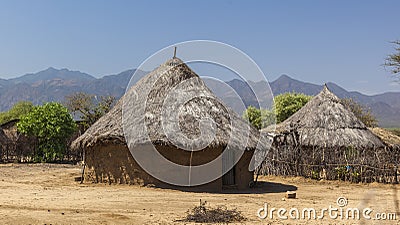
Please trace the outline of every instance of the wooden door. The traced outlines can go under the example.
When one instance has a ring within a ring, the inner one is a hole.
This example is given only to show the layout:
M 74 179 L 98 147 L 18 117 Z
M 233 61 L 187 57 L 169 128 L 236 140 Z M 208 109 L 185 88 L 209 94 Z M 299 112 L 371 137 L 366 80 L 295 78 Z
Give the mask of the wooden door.
M 226 171 L 229 167 L 230 166 L 234 164 L 234 151 L 230 150 L 226 150 L 225 154 L 223 154 L 222 159 L 222 167 L 223 171 Z M 223 175 L 222 180 L 223 185 L 235 185 L 235 166 L 233 166 L 228 172 Z

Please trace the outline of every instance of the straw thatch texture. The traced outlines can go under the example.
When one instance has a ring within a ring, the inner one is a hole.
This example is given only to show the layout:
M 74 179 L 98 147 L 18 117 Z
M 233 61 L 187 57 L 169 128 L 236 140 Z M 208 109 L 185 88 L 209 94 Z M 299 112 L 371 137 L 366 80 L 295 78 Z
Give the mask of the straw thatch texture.
M 383 128 L 376 127 L 374 128 L 369 128 L 372 132 L 380 138 L 384 143 L 386 145 L 392 148 L 399 149 L 400 149 L 400 137 L 387 130 Z
M 299 144 L 305 146 L 309 146 L 329 148 L 336 147 L 346 147 L 351 146 L 357 148 L 372 148 L 383 147 L 384 145 L 379 138 L 375 135 L 350 111 L 341 103 L 340 99 L 329 90 L 326 85 L 325 85 L 323 90 L 298 111 L 286 120 L 276 126 L 276 132 L 278 135 L 290 132 L 294 130 L 299 134 Z
M 299 176 L 310 177 L 316 179 L 335 179 L 348 180 L 356 182 L 397 182 L 397 166 L 399 158 L 398 150 L 389 147 L 383 137 L 375 136 L 379 129 L 373 129 L 374 133 L 369 129 L 349 110 L 341 103 L 340 99 L 336 96 L 325 86 L 323 90 L 298 111 L 282 123 L 277 125 L 275 133 L 271 127 L 263 130 L 265 135 L 273 136 L 274 141 L 262 168 L 264 174 Z
M 179 58 L 172 58 L 137 82 L 119 101 L 111 111 L 101 118 L 71 145 L 72 149 L 82 148 L 82 149 L 104 143 L 111 143 L 121 145 L 126 145 L 123 126 L 130 128 L 127 134 L 135 138 L 128 146 L 132 146 L 149 143 L 176 146 L 187 146 L 189 142 L 196 140 L 196 147 L 203 146 L 206 142 L 211 143 L 208 147 L 229 145 L 234 148 L 239 148 L 244 145 L 248 149 L 255 149 L 258 142 L 259 132 L 245 121 L 231 109 L 227 107 L 209 90 L 201 79 L 185 64 Z M 201 118 L 209 118 L 212 122 L 208 124 L 213 129 L 202 129 L 206 124 L 201 122 Z M 183 104 L 174 109 L 174 102 Z M 186 96 L 196 96 L 187 100 L 185 101 Z M 178 121 L 174 121 L 174 116 L 178 116 Z M 123 122 L 122 113 L 126 115 Z M 175 143 L 170 142 L 171 136 Z M 139 126 L 144 122 L 146 126 Z

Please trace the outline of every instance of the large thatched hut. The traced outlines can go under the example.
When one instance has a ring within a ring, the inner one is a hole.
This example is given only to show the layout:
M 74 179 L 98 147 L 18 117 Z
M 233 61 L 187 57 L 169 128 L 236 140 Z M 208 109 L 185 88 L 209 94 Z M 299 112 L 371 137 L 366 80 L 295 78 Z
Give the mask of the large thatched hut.
M 227 154 L 225 158 L 219 157 L 227 146 L 232 154 L 241 153 L 236 165 L 217 179 L 194 187 L 203 190 L 220 191 L 224 187 L 232 187 L 245 190 L 253 179 L 253 172 L 248 170 L 253 153 L 258 143 L 259 132 L 229 108 L 224 105 L 206 86 L 202 80 L 185 64 L 179 59 L 174 57 L 163 64 L 137 82 L 118 102 L 111 111 L 101 118 L 82 135 L 72 143 L 71 148 L 83 150 L 86 169 L 84 173 L 85 181 L 94 182 L 124 183 L 135 184 L 152 184 L 159 186 L 178 187 L 173 185 L 166 184 L 164 180 L 156 178 L 140 165 L 129 151 L 150 152 L 153 145 L 163 157 L 176 164 L 193 167 L 192 174 L 196 167 L 217 160 L 218 164 L 211 173 L 217 174 L 226 169 L 225 163 L 234 156 Z M 211 129 L 202 129 L 202 118 L 208 118 L 214 121 Z M 172 179 L 181 175 L 173 171 L 166 171 Z M 188 146 L 201 149 L 194 151 L 183 150 Z M 182 101 L 185 97 L 190 97 L 183 104 L 173 105 Z M 192 187 L 191 182 L 184 185 Z M 134 136 L 134 138 L 127 140 L 129 136 Z M 168 107 L 167 101 L 173 104 Z M 156 161 L 153 166 L 159 166 Z M 144 128 L 141 123 L 145 124 Z
M 372 132 L 348 109 L 342 104 L 340 99 L 329 90 L 326 84 L 322 91 L 297 112 L 283 122 L 277 125 L 275 131 L 271 128 L 264 129 L 263 134 L 273 136 L 273 147 L 269 152 L 263 170 L 267 174 L 304 176 L 318 179 L 322 178 L 329 179 L 343 179 L 355 181 L 376 181 L 389 182 L 395 179 L 398 156 L 395 150 L 384 144 L 381 139 Z

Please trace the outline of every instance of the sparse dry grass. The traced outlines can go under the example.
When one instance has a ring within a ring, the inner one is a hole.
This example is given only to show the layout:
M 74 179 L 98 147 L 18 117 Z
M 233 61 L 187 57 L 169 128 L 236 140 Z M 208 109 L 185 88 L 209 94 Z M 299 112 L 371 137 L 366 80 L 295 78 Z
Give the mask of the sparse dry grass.
M 246 219 L 241 212 L 236 209 L 229 209 L 224 205 L 220 205 L 216 207 L 212 207 L 205 201 L 202 202 L 200 198 L 200 206 L 195 206 L 192 210 L 188 210 L 186 218 L 180 221 L 188 222 L 205 223 L 229 223 L 246 221 Z

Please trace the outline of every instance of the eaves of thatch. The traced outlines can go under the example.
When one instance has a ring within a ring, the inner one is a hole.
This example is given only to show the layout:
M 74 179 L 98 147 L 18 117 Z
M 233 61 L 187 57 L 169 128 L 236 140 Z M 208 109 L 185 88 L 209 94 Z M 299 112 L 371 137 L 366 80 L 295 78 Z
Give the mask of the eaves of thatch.
M 256 149 L 259 137 L 259 132 L 228 107 L 213 94 L 199 77 L 185 64 L 179 58 L 173 58 L 160 66 L 140 80 L 121 98 L 111 111 L 102 117 L 83 134 L 72 143 L 71 148 L 76 149 L 82 149 L 93 146 L 108 143 L 131 146 L 149 143 L 176 146 L 185 146 L 185 141 L 189 139 L 195 139 L 201 136 L 200 143 L 203 139 L 212 138 L 210 146 L 229 146 L 240 148 L 245 142 L 246 149 Z M 165 101 L 168 97 L 170 102 L 179 102 L 186 96 L 197 95 L 178 107 L 167 110 L 163 109 Z M 200 119 L 209 117 L 214 123 L 214 130 L 200 130 Z M 129 129 L 129 135 L 136 138 L 130 143 L 126 143 L 123 126 L 135 129 Z M 169 120 L 174 112 L 179 118 L 179 131 Z M 169 137 L 181 131 L 184 136 L 173 136 L 175 142 L 171 143 Z M 145 127 L 140 125 L 145 122 Z M 266 144 L 262 141 L 261 145 Z M 122 112 L 125 115 L 123 119 Z
M 387 130 L 383 128 L 376 127 L 374 128 L 369 128 L 372 132 L 380 138 L 384 143 L 386 145 L 392 148 L 399 149 L 400 149 L 400 137 Z
M 295 132 L 298 136 L 299 144 L 305 146 L 327 148 L 343 147 L 366 148 L 376 148 L 385 146 L 381 140 L 373 133 L 350 111 L 341 103 L 340 99 L 329 90 L 325 84 L 322 91 L 308 102 L 305 106 L 286 120 L 276 126 L 275 135 L 279 136 Z M 265 132 L 271 131 L 270 129 L 266 129 Z

